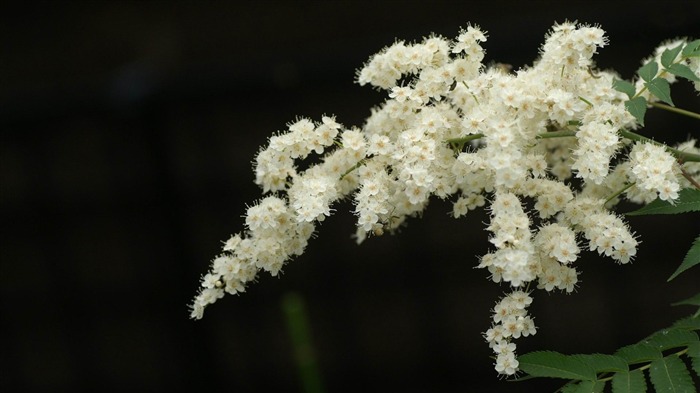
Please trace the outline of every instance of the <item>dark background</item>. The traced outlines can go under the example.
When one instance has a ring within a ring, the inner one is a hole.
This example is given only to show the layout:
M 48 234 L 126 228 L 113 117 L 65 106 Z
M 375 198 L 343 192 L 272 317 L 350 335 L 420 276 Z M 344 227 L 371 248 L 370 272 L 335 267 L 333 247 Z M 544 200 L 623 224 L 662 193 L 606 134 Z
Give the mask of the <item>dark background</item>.
M 189 321 L 187 307 L 222 240 L 242 229 L 245 206 L 261 195 L 253 180 L 251 161 L 268 136 L 299 116 L 335 115 L 345 126 L 359 125 L 385 94 L 353 83 L 355 70 L 377 51 L 397 38 L 415 40 L 433 32 L 452 38 L 470 21 L 489 31 L 486 59 L 520 66 L 532 62 L 552 22 L 568 19 L 601 24 L 611 40 L 597 58 L 600 68 L 617 68 L 627 79 L 660 41 L 682 35 L 699 35 L 700 6 L 697 1 L 653 3 L 425 2 L 232 3 L 232 2 L 49 2 L 3 5 L 0 14 L 0 267 L 0 391 L 132 391 L 187 391 L 300 392 L 292 349 L 280 303 L 285 293 L 297 292 L 305 299 L 320 369 L 328 392 L 388 392 L 554 391 L 561 382 L 548 380 L 514 383 L 498 380 L 481 333 L 489 327 L 492 304 L 508 288 L 488 282 L 485 271 L 472 269 L 488 248 L 485 212 L 477 211 L 458 221 L 446 217 L 451 205 L 435 199 L 421 220 L 413 219 L 399 236 L 372 238 L 358 248 L 350 237 L 354 230 L 349 202 L 337 206 L 338 214 L 324 222 L 305 254 L 288 264 L 280 280 L 263 273 L 243 296 L 228 296 L 208 308 L 203 321 Z M 575 295 L 537 293 L 531 311 L 540 330 L 536 336 L 518 341 L 519 353 L 539 349 L 609 353 L 689 314 L 691 309 L 667 305 L 697 293 L 699 276 L 697 268 L 666 284 L 699 230 L 696 215 L 635 217 L 628 220 L 643 242 L 632 266 L 622 266 L 587 252 L 579 262 L 581 283 Z M 645 134 L 670 143 L 698 133 L 697 125 L 653 110 Z M 699 111 L 698 98 L 687 82 L 674 86 L 673 97 L 680 106 Z

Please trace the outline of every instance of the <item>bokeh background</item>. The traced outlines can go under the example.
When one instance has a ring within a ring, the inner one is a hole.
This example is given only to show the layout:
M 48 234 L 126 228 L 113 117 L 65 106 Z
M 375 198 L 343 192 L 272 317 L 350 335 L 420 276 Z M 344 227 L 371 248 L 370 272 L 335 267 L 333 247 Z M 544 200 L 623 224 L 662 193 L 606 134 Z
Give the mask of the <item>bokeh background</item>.
M 481 335 L 489 326 L 490 308 L 506 288 L 489 282 L 485 271 L 474 269 L 478 256 L 487 252 L 486 214 L 479 210 L 458 221 L 447 217 L 450 203 L 434 200 L 422 219 L 412 219 L 399 236 L 372 238 L 358 248 L 350 236 L 355 231 L 349 203 L 340 203 L 337 215 L 325 221 L 304 255 L 289 263 L 279 279 L 262 274 L 243 296 L 228 296 L 209 308 L 203 321 L 189 321 L 187 307 L 222 240 L 243 228 L 244 207 L 262 194 L 253 183 L 251 160 L 268 136 L 299 116 L 335 115 L 345 126 L 360 125 L 384 94 L 353 83 L 354 72 L 374 53 L 397 38 L 416 41 L 433 32 L 452 38 L 470 21 L 489 31 L 486 60 L 521 65 L 531 63 L 551 24 L 567 19 L 601 24 L 611 39 L 596 59 L 601 68 L 616 68 L 628 79 L 661 39 L 700 34 L 699 2 L 599 3 L 507 1 L 483 2 L 223 2 L 4 2 L 0 15 L 0 385 L 1 391 L 178 391 L 297 392 L 301 389 L 281 302 L 285 294 L 297 293 L 304 299 L 320 371 L 327 392 L 514 392 L 555 391 L 560 381 L 507 382 L 498 379 Z M 697 215 L 629 218 L 642 240 L 638 258 L 629 267 L 589 254 L 579 262 L 582 282 L 574 295 L 537 293 L 531 311 L 541 331 L 518 342 L 520 354 L 535 349 L 609 353 L 669 324 L 693 310 L 667 305 L 697 293 L 700 274 L 694 269 L 667 283 L 700 228 Z M 652 110 L 645 133 L 667 143 L 698 135 L 698 124 Z M 681 83 L 672 90 L 677 104 L 699 111 L 698 98 L 688 83 Z

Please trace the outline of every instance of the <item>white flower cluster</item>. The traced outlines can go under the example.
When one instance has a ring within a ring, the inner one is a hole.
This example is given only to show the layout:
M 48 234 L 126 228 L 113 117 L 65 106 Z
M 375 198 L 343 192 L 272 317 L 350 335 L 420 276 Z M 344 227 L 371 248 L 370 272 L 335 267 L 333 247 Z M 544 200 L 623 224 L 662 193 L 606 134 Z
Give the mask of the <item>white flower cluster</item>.
M 329 116 L 316 123 L 304 118 L 289 125 L 288 131 L 269 138 L 269 145 L 258 153 L 255 163 L 256 183 L 271 194 L 247 210 L 246 230 L 225 243 L 223 253 L 215 259 L 192 306 L 192 318 L 201 318 L 205 307 L 228 293 L 240 293 L 261 269 L 276 275 L 288 259 L 302 253 L 314 230 L 314 223 L 332 214 L 334 201 L 351 196 L 355 204 L 357 242 L 397 229 L 409 217 L 419 215 L 433 196 L 454 201 L 452 214 L 456 218 L 490 202 L 490 241 L 496 249 L 481 258 L 479 267 L 488 269 L 493 281 L 506 283 L 516 290 L 499 302 L 494 309 L 494 324 L 485 337 L 497 355 L 496 371 L 510 376 L 518 370 L 513 339 L 536 333 L 535 325 L 524 309 L 533 301 L 526 291 L 533 282 L 539 289 L 572 292 L 579 279 L 574 265 L 580 253 L 580 243 L 623 264 L 629 262 L 636 252 L 637 241 L 622 219 L 606 209 L 618 201 L 620 189 L 633 201 L 647 202 L 657 196 L 672 202 L 683 185 L 678 162 L 662 148 L 652 144 L 635 144 L 627 156 L 627 142 L 617 131 L 638 127 L 624 106 L 625 95 L 612 88 L 614 73 L 594 70 L 593 54 L 608 43 L 601 28 L 567 23 L 554 26 L 541 50 L 541 57 L 531 66 L 512 73 L 502 64 L 487 68 L 483 66 L 485 33 L 471 25 L 453 41 L 434 35 L 418 43 L 397 42 L 374 55 L 357 74 L 357 82 L 386 90 L 389 98 L 372 112 L 362 128 L 345 128 Z M 321 157 L 318 163 L 300 167 L 312 152 Z M 688 173 L 700 173 L 697 164 L 683 164 Z M 693 141 L 682 146 L 685 151 L 698 152 Z M 620 153 L 625 157 L 616 165 L 611 159 Z
M 658 193 L 658 197 L 663 200 L 668 200 L 672 201 L 678 198 L 678 193 L 680 186 L 678 179 L 679 175 L 679 169 L 675 158 L 663 147 L 651 144 L 637 143 L 632 149 L 630 153 L 630 163 L 632 167 L 632 174 L 637 186 L 644 190 Z
M 487 330 L 484 336 L 490 347 L 496 353 L 496 363 L 495 368 L 498 373 L 509 375 L 513 375 L 518 369 L 519 364 L 515 356 L 516 345 L 511 341 L 522 336 L 525 337 L 536 334 L 536 328 L 531 317 L 527 315 L 527 307 L 531 304 L 533 299 L 525 292 L 521 291 L 513 291 L 498 302 L 494 308 L 492 317 L 493 323 L 492 327 Z

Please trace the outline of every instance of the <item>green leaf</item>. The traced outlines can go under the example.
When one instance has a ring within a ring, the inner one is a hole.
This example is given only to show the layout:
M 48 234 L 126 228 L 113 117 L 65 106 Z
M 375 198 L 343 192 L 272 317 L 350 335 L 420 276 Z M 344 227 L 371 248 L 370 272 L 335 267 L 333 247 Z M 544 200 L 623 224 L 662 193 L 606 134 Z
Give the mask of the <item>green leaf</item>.
M 632 216 L 658 214 L 676 214 L 696 211 L 700 211 L 700 190 L 692 188 L 687 188 L 679 191 L 679 197 L 674 204 L 658 199 L 653 201 L 647 205 L 633 212 L 626 213 L 626 215 Z
M 625 102 L 625 106 L 629 113 L 633 115 L 638 122 L 644 127 L 644 118 L 647 108 L 647 100 L 643 97 L 636 97 Z
M 697 294 L 689 298 L 671 304 L 672 306 L 683 305 L 689 305 L 700 306 L 700 293 Z M 696 237 L 695 243 L 696 243 L 700 242 L 700 235 L 697 239 Z
M 670 94 L 670 86 L 669 82 L 665 79 L 661 78 L 655 78 L 649 82 L 645 83 L 645 85 L 653 95 L 657 97 L 662 101 L 667 103 L 672 106 L 674 106 Z
M 677 269 L 669 278 L 667 281 L 669 281 L 673 279 L 681 273 L 690 268 L 700 263 L 700 235 L 694 241 L 691 247 L 680 266 Z M 698 306 L 700 306 L 700 293 L 693 298 L 698 298 L 696 301 Z
M 544 377 L 559 378 L 581 380 L 590 380 L 592 381 L 596 379 L 596 374 L 593 368 L 584 362 L 574 357 L 551 351 L 540 351 L 524 354 L 518 358 L 520 369 L 529 374 L 538 377 Z
M 674 348 L 686 347 L 691 343 L 699 341 L 697 334 L 693 331 L 681 329 L 663 329 L 660 331 L 655 333 L 643 341 L 645 343 L 653 346 L 659 350 L 663 351 Z
M 658 71 L 658 65 L 655 60 L 651 60 L 651 61 L 641 67 L 638 71 L 638 73 L 642 79 L 646 82 L 650 82 L 655 78 Z
M 629 98 L 633 97 L 635 93 L 635 87 L 632 83 L 622 80 L 616 79 L 613 83 L 613 88 L 621 92 L 626 94 Z
M 687 393 L 696 393 L 691 376 L 686 366 L 680 358 L 675 356 L 671 356 L 659 359 L 653 361 L 649 370 L 649 375 L 652 383 L 656 390 L 660 392 Z
M 635 344 L 629 345 L 621 348 L 616 351 L 615 355 L 620 357 L 626 360 L 628 364 L 637 364 L 651 361 L 657 359 L 663 358 L 663 355 L 659 349 L 651 345 L 644 342 L 640 342 Z
M 673 74 L 686 79 L 693 81 L 700 81 L 700 78 L 687 66 L 683 64 L 674 64 L 667 68 L 667 71 Z
M 696 315 L 689 317 L 684 318 L 675 322 L 672 327 L 676 329 L 695 330 L 700 330 L 700 319 L 696 311 Z M 678 305 L 682 303 L 676 303 L 672 305 Z
M 700 40 L 695 40 L 686 44 L 682 51 L 682 55 L 685 57 L 689 57 L 700 56 Z
M 571 356 L 582 361 L 592 367 L 596 373 L 628 371 L 628 362 L 623 358 L 618 356 L 602 354 L 580 354 Z
M 678 54 L 679 53 L 680 53 L 683 48 L 683 44 L 681 44 L 676 47 L 672 49 L 665 49 L 661 56 L 661 63 L 664 68 L 668 68 L 675 60 Z
M 612 389 L 613 393 L 641 393 L 646 392 L 646 383 L 643 372 L 642 370 L 635 370 L 630 372 L 619 372 L 614 375 L 612 379 Z

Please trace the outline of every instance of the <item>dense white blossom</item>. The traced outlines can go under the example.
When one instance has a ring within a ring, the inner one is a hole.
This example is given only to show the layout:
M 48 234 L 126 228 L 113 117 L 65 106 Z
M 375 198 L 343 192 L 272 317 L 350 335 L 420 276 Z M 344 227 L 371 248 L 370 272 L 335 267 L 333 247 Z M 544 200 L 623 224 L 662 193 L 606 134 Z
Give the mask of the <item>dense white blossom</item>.
M 682 170 L 691 177 L 700 173 L 700 163 L 679 163 L 665 148 L 649 143 L 630 144 L 618 131 L 637 128 L 636 120 L 624 107 L 626 96 L 611 87 L 615 74 L 594 69 L 593 55 L 608 42 L 602 29 L 568 22 L 554 25 L 541 48 L 539 60 L 512 73 L 509 66 L 498 64 L 488 67 L 483 64 L 486 33 L 474 25 L 462 30 L 454 41 L 435 35 L 416 43 L 398 41 L 375 54 L 357 73 L 357 83 L 385 90 L 387 100 L 373 109 L 362 127 L 347 128 L 326 115 L 319 123 L 303 117 L 288 125 L 287 130 L 271 137 L 267 146 L 258 153 L 254 163 L 255 181 L 267 196 L 247 208 L 244 231 L 228 239 L 206 275 L 202 276 L 201 289 L 191 307 L 191 317 L 201 319 L 205 308 L 226 294 L 242 293 L 261 269 L 276 276 L 290 258 L 302 254 L 318 223 L 334 213 L 333 204 L 344 198 L 352 198 L 357 222 L 355 237 L 358 242 L 396 230 L 408 217 L 420 215 L 432 197 L 451 200 L 455 219 L 487 204 L 491 216 L 487 226 L 494 249 L 481 257 L 478 266 L 487 269 L 490 279 L 513 289 L 493 307 L 492 326 L 483 335 L 496 355 L 495 370 L 508 376 L 518 372 L 515 339 L 536 334 L 536 326 L 526 310 L 533 300 L 524 287 L 572 292 L 579 281 L 575 263 L 583 248 L 628 264 L 636 254 L 637 240 L 621 217 L 608 210 L 623 197 L 644 204 L 658 197 L 672 202 L 688 181 L 678 175 Z M 664 49 L 683 43 L 676 41 L 663 44 L 650 59 L 658 60 Z M 695 141 L 688 141 L 678 149 L 698 153 Z M 687 64 L 697 74 L 700 66 L 697 56 Z M 663 76 L 671 82 L 676 79 L 668 73 Z

